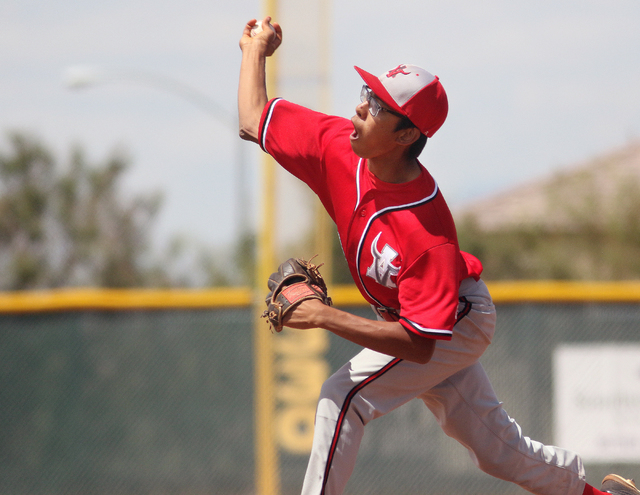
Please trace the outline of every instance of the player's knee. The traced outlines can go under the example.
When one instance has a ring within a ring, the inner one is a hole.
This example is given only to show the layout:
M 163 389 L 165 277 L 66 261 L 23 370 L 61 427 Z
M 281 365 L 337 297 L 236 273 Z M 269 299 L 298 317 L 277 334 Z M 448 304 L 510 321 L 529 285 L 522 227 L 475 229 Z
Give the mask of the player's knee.
M 494 477 L 501 479 L 505 479 L 505 476 L 508 476 L 508 470 L 505 464 L 493 458 L 487 457 L 477 457 L 474 453 L 470 452 L 470 455 L 475 464 L 484 472 Z
M 348 373 L 342 374 L 338 372 L 325 381 L 321 389 L 320 397 L 316 415 L 322 417 L 336 419 L 343 415 L 359 424 L 365 425 L 376 417 L 376 409 L 358 393 L 354 393 L 354 388 L 359 385 L 353 382 L 350 378 Z
M 491 442 L 483 442 L 475 445 L 475 448 L 468 447 L 470 456 L 476 465 L 484 472 L 494 477 L 505 480 L 511 480 L 515 473 L 523 472 L 524 465 L 530 457 L 530 453 L 522 449 L 523 443 L 516 441 L 514 428 L 509 428 L 510 439 L 508 434 L 499 443 Z
M 339 405 L 343 402 L 348 392 L 353 385 L 345 380 L 341 375 L 340 370 L 327 379 L 322 385 L 320 393 L 320 400 L 327 400 L 335 402 Z
M 344 401 L 344 396 L 337 385 L 339 382 L 332 377 L 332 376 L 324 382 L 321 388 L 316 414 L 318 417 L 331 418 L 337 417 Z
M 330 417 L 341 411 L 343 407 L 348 406 L 347 402 L 347 398 L 351 394 L 353 389 L 357 384 L 352 381 L 349 370 L 343 367 L 327 379 L 322 385 L 319 397 L 318 410 L 318 414 L 323 416 Z

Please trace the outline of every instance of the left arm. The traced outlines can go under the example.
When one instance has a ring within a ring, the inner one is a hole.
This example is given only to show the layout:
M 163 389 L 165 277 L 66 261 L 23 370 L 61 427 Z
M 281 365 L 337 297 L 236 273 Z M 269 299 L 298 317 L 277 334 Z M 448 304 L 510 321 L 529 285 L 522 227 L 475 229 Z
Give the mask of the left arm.
M 401 324 L 397 322 L 377 321 L 364 318 L 325 305 L 320 301 L 314 299 L 301 302 L 294 310 L 290 312 L 284 323 L 288 327 L 300 329 L 317 328 L 322 328 L 331 332 L 354 343 L 378 352 L 421 364 L 429 363 L 435 348 L 435 340 L 412 333 Z

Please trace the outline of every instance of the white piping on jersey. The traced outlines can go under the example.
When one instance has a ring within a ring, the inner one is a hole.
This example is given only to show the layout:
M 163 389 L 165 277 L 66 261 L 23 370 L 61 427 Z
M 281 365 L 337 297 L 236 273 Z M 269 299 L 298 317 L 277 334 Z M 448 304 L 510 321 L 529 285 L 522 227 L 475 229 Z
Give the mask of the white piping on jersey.
M 438 184 L 434 180 L 434 190 L 427 196 L 415 202 L 399 205 L 387 207 L 374 213 L 369 219 L 362 233 L 358 246 L 356 256 L 356 268 L 361 285 L 370 298 L 376 302 L 380 308 L 385 308 L 367 289 L 365 285 L 364 280 L 360 272 L 360 261 L 365 238 L 373 221 L 379 217 L 387 213 L 399 210 L 408 209 L 431 201 L 438 194 Z M 360 189 L 360 166 L 362 162 L 362 158 L 359 163 L 356 178 L 356 185 L 358 193 L 358 202 L 356 209 L 359 207 L 360 201 L 359 193 Z
M 360 181 L 359 179 L 360 175 L 360 171 L 363 160 L 364 159 L 360 158 L 357 166 L 356 175 L 356 194 L 357 194 L 354 211 L 358 209 L 360 202 Z
M 413 321 L 406 318 L 402 318 L 406 321 L 419 332 L 427 334 L 446 335 L 452 335 L 453 332 L 450 330 L 436 329 L 424 327 L 418 324 Z
M 269 153 L 266 148 L 266 142 L 267 130 L 274 111 L 276 104 L 283 98 L 275 98 L 272 102 L 268 110 L 267 116 L 265 117 L 265 121 L 263 126 L 262 133 L 259 138 L 261 147 L 265 152 Z

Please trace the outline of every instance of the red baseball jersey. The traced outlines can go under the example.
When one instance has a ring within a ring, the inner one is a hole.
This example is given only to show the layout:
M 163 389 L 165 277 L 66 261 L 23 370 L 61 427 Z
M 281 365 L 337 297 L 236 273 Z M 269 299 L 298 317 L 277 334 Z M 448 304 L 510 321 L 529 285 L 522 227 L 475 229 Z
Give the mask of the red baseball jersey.
M 480 261 L 459 249 L 455 227 L 450 211 L 434 179 L 423 166 L 417 179 L 406 183 L 394 184 L 381 181 L 369 171 L 366 162 L 352 151 L 349 137 L 354 128 L 350 120 L 316 112 L 278 98 L 270 101 L 263 111 L 260 126 L 260 146 L 283 167 L 310 187 L 317 195 L 336 225 L 342 246 L 354 281 L 365 298 L 386 319 L 391 315 L 412 332 L 435 339 L 450 339 L 457 316 L 459 284 L 466 277 L 479 278 L 482 270 Z

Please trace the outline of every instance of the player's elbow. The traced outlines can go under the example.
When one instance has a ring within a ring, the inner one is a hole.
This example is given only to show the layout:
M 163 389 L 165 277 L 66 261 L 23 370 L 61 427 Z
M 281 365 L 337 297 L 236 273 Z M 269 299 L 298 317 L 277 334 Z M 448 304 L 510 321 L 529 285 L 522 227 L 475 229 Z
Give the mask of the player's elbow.
M 422 364 L 420 365 L 427 364 L 431 360 L 433 353 L 429 354 L 418 354 L 413 358 L 408 360 L 417 364 Z
M 239 98 L 238 109 L 238 115 L 239 135 L 241 139 L 257 143 L 259 142 L 260 122 L 263 109 L 266 104 L 266 99 L 263 103 L 262 99 L 256 103 L 247 98 Z
M 434 353 L 436 341 L 434 339 L 418 336 L 414 340 L 410 355 L 406 360 L 420 364 L 425 364 L 430 361 Z
M 253 131 L 253 129 L 249 126 L 244 126 L 241 122 L 239 129 L 239 137 L 244 140 L 247 141 L 258 143 L 257 133 Z

